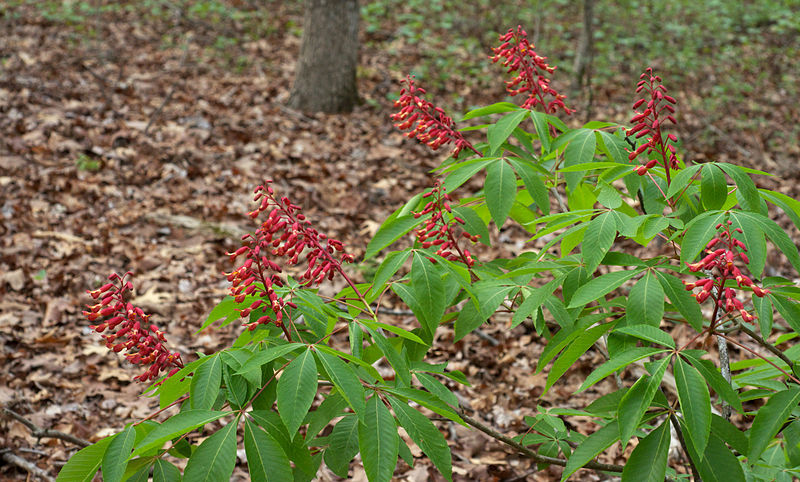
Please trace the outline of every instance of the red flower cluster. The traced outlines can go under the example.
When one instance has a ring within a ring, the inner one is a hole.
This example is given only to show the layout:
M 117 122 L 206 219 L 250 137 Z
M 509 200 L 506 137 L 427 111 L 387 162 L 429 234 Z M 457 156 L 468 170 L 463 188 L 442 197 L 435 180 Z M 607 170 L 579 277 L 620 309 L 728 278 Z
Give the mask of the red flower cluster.
M 630 136 L 634 134 L 636 139 L 650 135 L 646 142 L 630 153 L 628 157 L 632 161 L 644 151 L 649 156 L 654 151 L 668 173 L 670 168 L 678 169 L 678 162 L 676 156 L 676 149 L 673 143 L 677 141 L 677 137 L 673 134 L 668 134 L 666 141 L 662 134 L 662 126 L 665 119 L 676 125 L 674 116 L 676 100 L 672 97 L 666 94 L 667 90 L 661 83 L 661 78 L 653 74 L 652 68 L 648 68 L 641 76 L 637 85 L 636 94 L 644 91 L 649 94 L 649 100 L 645 97 L 638 100 L 632 105 L 636 115 L 630 121 L 636 125 L 627 131 L 626 135 Z M 658 159 L 651 159 L 636 170 L 639 175 L 643 175 L 660 161 Z M 645 110 L 640 113 L 637 109 L 647 102 Z
M 433 213 L 422 228 L 416 230 L 416 234 L 424 249 L 434 246 L 438 247 L 436 254 L 452 261 L 461 261 L 469 267 L 474 266 L 474 261 L 469 250 L 465 249 L 461 251 L 457 244 L 453 229 L 453 223 L 466 224 L 463 219 L 452 214 L 450 203 L 451 198 L 444 190 L 438 179 L 431 191 L 425 194 L 422 198 L 433 198 L 426 205 L 421 212 L 415 212 L 413 217 L 417 218 Z M 462 232 L 462 237 L 466 238 L 476 243 L 480 236 Z M 449 220 L 445 219 L 444 210 L 449 214 Z M 431 258 L 432 263 L 436 260 Z M 456 253 L 451 250 L 455 249 Z
M 455 128 L 453 120 L 442 109 L 423 99 L 418 95 L 425 95 L 425 90 L 415 86 L 413 76 L 409 76 L 402 82 L 407 85 L 401 90 L 399 98 L 393 106 L 401 108 L 399 112 L 391 115 L 392 120 L 399 121 L 394 125 L 401 130 L 409 129 L 416 123 L 415 127 L 405 135 L 409 138 L 416 138 L 435 150 L 443 145 L 454 143 L 455 147 L 451 155 L 456 158 L 462 149 L 467 148 L 481 155 Z
M 717 306 L 727 313 L 733 313 L 738 311 L 744 321 L 752 322 L 755 317 L 745 310 L 741 301 L 737 299 L 735 290 L 729 287 L 724 287 L 726 280 L 735 280 L 739 288 L 751 288 L 754 294 L 759 297 L 764 296 L 770 292 L 759 287 L 734 264 L 737 258 L 746 263 L 750 263 L 746 253 L 747 249 L 744 243 L 732 235 L 730 227 L 733 222 L 729 220 L 725 225 L 721 223 L 716 226 L 716 230 L 724 229 L 706 245 L 707 255 L 697 263 L 687 264 L 692 273 L 702 270 L 710 275 L 716 273 L 711 277 L 701 279 L 693 283 L 685 283 L 687 291 L 698 287 L 702 290 L 698 293 L 693 295 L 699 304 L 711 297 L 716 301 Z M 742 234 L 741 228 L 737 228 L 733 230 Z M 718 245 L 723 246 L 716 249 L 712 249 Z
M 135 307 L 125 300 L 125 293 L 133 288 L 132 283 L 124 279 L 132 273 L 128 272 L 121 276 L 115 273 L 109 276 L 110 282 L 95 290 L 87 292 L 95 299 L 101 298 L 100 302 L 92 306 L 86 305 L 91 311 L 84 311 L 83 315 L 91 322 L 107 317 L 102 323 L 89 327 L 98 333 L 107 332 L 102 336 L 107 347 L 115 352 L 128 351 L 125 356 L 128 361 L 134 364 L 151 365 L 145 372 L 133 379 L 144 382 L 156 379 L 161 372 L 172 366 L 167 376 L 171 376 L 184 366 L 179 353 L 172 353 L 164 346 L 166 342 L 164 333 L 149 321 L 150 315 L 146 315 L 141 308 Z
M 267 306 L 272 310 L 275 326 L 283 326 L 283 310 L 285 306 L 296 307 L 293 303 L 285 301 L 276 293 L 275 288 L 284 285 L 278 274 L 282 268 L 269 257 L 288 257 L 287 265 L 298 265 L 300 255 L 309 247 L 306 257 L 308 267 L 301 277 L 305 286 L 318 285 L 325 279 L 332 279 L 336 272 L 342 272 L 341 262 L 353 262 L 353 256 L 345 253 L 342 242 L 319 233 L 299 210 L 299 206 L 292 204 L 287 197 L 276 198 L 268 180 L 262 185 L 256 186 L 254 200 L 259 203 L 259 208 L 247 214 L 252 218 L 258 217 L 261 213 L 270 210 L 267 218 L 254 233 L 243 236 L 244 245 L 233 253 L 229 253 L 232 263 L 240 255 L 246 255 L 246 261 L 231 273 L 226 273 L 227 278 L 232 284 L 230 292 L 238 304 L 242 302 L 249 296 L 258 297 L 248 308 L 240 310 L 241 317 L 246 318 L 254 311 L 259 309 L 265 314 L 253 322 L 244 324 L 252 331 L 259 325 L 272 322 L 272 316 L 266 313 Z M 336 252 L 340 253 L 339 258 L 334 257 Z M 275 273 L 267 275 L 270 270 Z
M 498 47 L 493 49 L 494 55 L 490 57 L 494 64 L 504 58 L 502 65 L 508 67 L 507 73 L 517 72 L 517 76 L 510 81 L 506 81 L 506 88 L 510 95 L 514 96 L 521 93 L 527 93 L 528 97 L 522 105 L 523 108 L 532 109 L 541 104 L 548 113 L 555 113 L 560 107 L 567 115 L 572 114 L 576 110 L 567 108 L 564 103 L 565 95 L 558 94 L 555 90 L 550 87 L 550 81 L 544 74 L 552 74 L 557 68 L 546 63 L 547 58 L 538 55 L 534 50 L 534 45 L 528 41 L 526 31 L 519 25 L 516 30 L 510 28 L 507 33 L 498 37 L 502 44 Z M 544 98 L 548 95 L 554 99 L 549 101 Z

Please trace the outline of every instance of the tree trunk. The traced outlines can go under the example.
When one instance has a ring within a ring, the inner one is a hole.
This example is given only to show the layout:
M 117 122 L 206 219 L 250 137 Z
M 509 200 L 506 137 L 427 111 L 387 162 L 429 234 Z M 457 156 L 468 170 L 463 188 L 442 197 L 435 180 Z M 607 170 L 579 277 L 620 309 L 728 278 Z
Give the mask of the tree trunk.
M 356 85 L 356 71 L 358 60 L 358 27 L 359 13 L 358 0 L 306 0 L 303 28 L 302 44 L 297 66 L 295 81 L 289 101 L 290 107 L 307 112 L 339 113 L 352 111 L 358 97 Z

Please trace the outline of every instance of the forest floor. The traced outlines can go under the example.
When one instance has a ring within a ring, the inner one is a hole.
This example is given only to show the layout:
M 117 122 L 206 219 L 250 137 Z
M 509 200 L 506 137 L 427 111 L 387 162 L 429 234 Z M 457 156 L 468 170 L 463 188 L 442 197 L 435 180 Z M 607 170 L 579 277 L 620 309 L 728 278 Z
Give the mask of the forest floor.
M 318 230 L 340 239 L 358 258 L 385 216 L 434 182 L 430 172 L 447 154 L 430 152 L 392 127 L 392 98 L 405 74 L 393 66 L 413 64 L 414 46 L 394 45 L 391 54 L 364 34 L 358 86 L 364 101 L 351 115 L 308 115 L 285 108 L 300 44 L 300 35 L 278 28 L 228 48 L 213 45 L 218 27 L 178 17 L 162 22 L 143 22 L 126 12 L 102 16 L 92 37 L 41 16 L 30 4 L 2 17 L 0 48 L 0 404 L 39 426 L 94 441 L 152 413 L 158 401 L 141 395 L 144 386 L 130 380 L 139 372 L 103 347 L 80 313 L 91 299 L 85 294 L 115 272 L 133 271 L 137 305 L 151 313 L 184 358 L 225 348 L 242 328 L 236 324 L 195 333 L 215 303 L 226 295 L 227 283 L 221 273 L 231 269 L 226 252 L 236 249 L 241 234 L 255 228 L 246 214 L 251 208 L 252 188 L 265 179 L 275 179 L 275 188 L 301 206 Z M 544 342 L 521 326 L 510 332 L 500 317 L 484 326 L 485 337 L 470 335 L 454 344 L 452 330 L 441 330 L 433 357 L 465 372 L 472 385 L 458 390 L 485 423 L 511 436 L 525 430 L 523 416 L 534 413 L 537 406 L 579 408 L 614 384 L 607 380 L 578 397 L 570 393 L 603 358 L 593 350 L 542 398 L 546 370 L 536 374 L 535 362 Z M 781 178 L 758 178 L 759 185 L 797 197 L 798 147 L 791 141 L 779 146 L 762 140 L 800 120 L 796 106 L 779 104 L 754 132 L 734 132 L 732 124 L 718 123 L 719 138 L 687 154 L 687 158 L 725 160 L 776 173 Z M 553 467 L 537 472 L 531 462 L 474 430 L 444 425 L 453 453 L 456 480 L 557 480 L 561 470 Z M 59 438 L 36 438 L 25 425 L 7 416 L 0 418 L 0 453 L 22 457 L 53 477 L 77 447 Z M 634 81 L 598 92 L 593 98 L 595 118 L 627 123 Z M 503 68 L 489 65 L 497 71 L 497 88 L 463 90 L 468 105 L 479 105 L 503 100 Z M 413 468 L 401 461 L 395 473 L 397 480 L 440 480 L 428 460 L 420 456 Z M 703 120 L 702 113 L 682 109 L 678 135 L 690 140 Z M 26 470 L 0 461 L 0 480 L 25 480 Z M 299 23 L 298 9 L 275 2 L 270 11 Z M 596 428 L 590 421 L 570 417 L 570 427 L 588 433 Z M 673 97 L 692 96 L 691 85 L 673 88 Z M 513 254 L 513 236 L 501 237 L 511 248 L 496 247 L 498 253 Z M 624 453 L 610 453 L 601 461 L 621 464 Z M 248 479 L 244 463 L 233 472 L 236 480 Z M 411 316 L 395 316 L 386 322 L 412 324 Z M 583 480 L 598 480 L 603 476 L 581 471 Z M 319 480 L 338 480 L 323 468 Z M 232 64 L 242 57 L 250 60 L 244 69 Z M 354 463 L 353 480 L 366 480 Z M 580 112 L 569 122 L 580 123 Z

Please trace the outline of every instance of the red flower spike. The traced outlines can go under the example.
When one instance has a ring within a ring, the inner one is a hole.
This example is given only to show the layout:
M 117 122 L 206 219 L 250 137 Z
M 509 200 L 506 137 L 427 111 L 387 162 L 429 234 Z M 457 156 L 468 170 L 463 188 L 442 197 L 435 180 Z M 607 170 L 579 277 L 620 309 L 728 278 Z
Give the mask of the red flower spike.
M 743 321 L 752 323 L 755 317 L 744 309 L 744 305 L 737 297 L 736 289 L 725 287 L 726 280 L 734 280 L 739 288 L 750 288 L 755 296 L 762 297 L 770 292 L 756 285 L 750 278 L 744 275 L 735 263 L 737 259 L 745 264 L 749 264 L 749 259 L 745 253 L 746 247 L 744 243 L 732 235 L 731 221 L 724 223 L 717 224 L 716 229 L 721 231 L 718 236 L 709 241 L 706 247 L 706 255 L 699 262 L 687 265 L 692 272 L 703 271 L 714 276 L 699 280 L 693 283 L 684 282 L 687 290 L 691 290 L 697 287 L 701 288 L 700 292 L 694 295 L 697 302 L 701 303 L 712 296 L 717 306 L 723 311 L 732 315 L 736 314 L 740 315 Z M 733 232 L 740 232 L 737 227 Z M 711 249 L 722 244 L 716 249 Z
M 449 213 L 445 206 L 451 199 L 444 191 L 444 187 L 438 179 L 430 192 L 426 193 L 424 197 L 434 199 L 428 202 L 421 212 L 414 212 L 415 219 L 431 213 L 431 217 L 425 222 L 423 227 L 416 230 L 417 238 L 423 248 L 437 247 L 436 254 L 446 259 L 463 262 L 467 267 L 472 267 L 475 261 L 468 250 L 461 251 L 457 244 L 453 228 L 455 224 L 465 224 L 464 220 Z M 466 232 L 461 235 L 473 242 L 477 241 L 479 236 L 473 236 Z M 445 218 L 444 212 L 448 212 L 449 219 Z M 434 264 L 436 259 L 429 258 Z
M 232 272 L 225 275 L 231 283 L 230 293 L 238 303 L 244 302 L 248 296 L 257 298 L 246 308 L 240 309 L 240 317 L 246 320 L 244 326 L 251 331 L 263 324 L 272 323 L 281 327 L 285 306 L 296 307 L 293 303 L 285 301 L 275 290 L 283 286 L 283 282 L 277 273 L 282 271 L 280 265 L 267 256 L 286 257 L 286 265 L 297 265 L 301 254 L 305 251 L 308 268 L 301 277 L 303 286 L 319 285 L 325 278 L 332 279 L 336 272 L 342 273 L 342 263 L 353 261 L 353 256 L 345 253 L 343 243 L 318 232 L 304 215 L 299 212 L 300 207 L 294 204 L 285 196 L 276 198 L 269 180 L 254 190 L 254 200 L 260 204 L 251 217 L 256 218 L 263 212 L 269 213 L 254 234 L 243 236 L 243 246 L 235 251 L 232 260 L 242 254 L 246 260 Z M 259 315 L 255 322 L 249 322 L 251 313 L 255 316 Z M 270 310 L 275 316 L 268 315 Z M 338 252 L 338 257 L 333 255 Z
M 665 95 L 666 89 L 661 83 L 661 78 L 653 74 L 652 68 L 648 68 L 641 76 L 636 91 L 638 93 L 644 91 L 650 94 L 634 102 L 633 107 L 635 113 L 630 122 L 635 126 L 627 131 L 626 136 L 634 135 L 637 139 L 649 135 L 645 143 L 629 154 L 629 160 L 634 161 L 643 151 L 649 156 L 654 153 L 659 159 L 660 163 L 668 173 L 670 169 L 676 170 L 679 166 L 676 154 L 676 148 L 671 143 L 677 142 L 677 137 L 673 134 L 666 135 L 666 140 L 662 133 L 665 119 L 675 124 L 675 118 L 671 115 L 675 110 L 671 104 L 676 104 L 676 100 L 672 96 Z M 651 161 L 636 169 L 639 175 L 643 175 L 657 163 Z M 646 109 L 641 112 L 636 110 L 646 102 Z M 667 115 L 661 118 L 663 111 L 667 111 Z
M 506 82 L 506 88 L 511 97 L 522 93 L 528 96 L 521 107 L 533 110 L 537 105 L 541 105 L 547 113 L 555 113 L 559 108 L 569 115 L 576 111 L 568 108 L 564 103 L 565 95 L 558 94 L 555 90 L 550 87 L 550 80 L 544 74 L 552 74 L 557 68 L 546 63 L 547 58 L 538 55 L 534 50 L 534 45 L 528 41 L 527 34 L 520 25 L 516 30 L 512 28 L 505 34 L 498 37 L 502 44 L 493 50 L 494 55 L 490 57 L 494 64 L 502 59 L 502 65 L 508 68 L 507 73 L 515 72 L 518 74 L 512 80 Z M 552 100 L 547 100 L 548 95 Z
M 133 284 L 125 279 L 132 274 L 128 272 L 121 276 L 114 273 L 108 278 L 113 282 L 103 285 L 99 290 L 87 291 L 93 298 L 97 298 L 96 294 L 106 293 L 101 303 L 87 307 L 91 310 L 82 313 L 90 322 L 102 317 L 109 317 L 106 322 L 89 326 L 97 333 L 107 333 L 101 335 L 107 347 L 115 352 L 128 351 L 125 358 L 130 362 L 136 364 L 149 364 L 150 366 L 145 372 L 133 379 L 142 382 L 156 379 L 163 370 L 171 369 L 167 378 L 184 366 L 179 353 L 170 353 L 164 346 L 165 336 L 156 325 L 149 323 L 149 315 L 145 315 L 143 310 L 125 301 L 127 291 L 132 290 Z M 125 342 L 115 342 L 124 338 Z M 116 329 L 114 333 L 109 332 Z
M 419 97 L 426 92 L 415 85 L 413 76 L 409 76 L 401 82 L 407 85 L 400 91 L 400 97 L 394 104 L 395 108 L 400 108 L 399 112 L 391 115 L 391 119 L 398 122 L 394 126 L 401 130 L 411 129 L 406 135 L 410 138 L 416 138 L 421 142 L 436 150 L 443 145 L 451 144 L 455 145 L 451 155 L 455 158 L 459 155 L 460 151 L 466 148 L 471 150 L 477 154 L 481 155 L 463 135 L 455 129 L 455 125 L 452 118 L 448 117 L 442 109 Z

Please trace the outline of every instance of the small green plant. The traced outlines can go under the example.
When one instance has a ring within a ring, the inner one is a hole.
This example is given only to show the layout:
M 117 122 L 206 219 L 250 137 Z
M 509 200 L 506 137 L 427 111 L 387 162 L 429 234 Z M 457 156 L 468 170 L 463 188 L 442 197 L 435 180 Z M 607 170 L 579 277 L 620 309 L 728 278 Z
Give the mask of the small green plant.
M 78 155 L 75 161 L 75 164 L 78 170 L 83 171 L 98 171 L 101 167 L 101 162 L 85 154 L 82 153 Z
M 645 69 L 637 86 L 630 127 L 596 120 L 571 129 L 557 115 L 574 113 L 549 80 L 554 71 L 519 27 L 502 35 L 491 59 L 513 76 L 505 84 L 510 97 L 522 96 L 520 105 L 504 101 L 469 111 L 462 120 L 482 119 L 481 125 L 460 130 L 447 112 L 430 102 L 413 77 L 406 78 L 392 117 L 398 128 L 434 149 L 453 148 L 431 189 L 418 193 L 386 219 L 367 247 L 361 270 L 383 256 L 371 279 L 363 283 L 351 277 L 353 258 L 340 242 L 317 231 L 301 209 L 266 181 L 255 188 L 255 208 L 249 215 L 258 226 L 231 255 L 230 294 L 214 308 L 200 328 L 240 321 L 245 328 L 231 347 L 186 361 L 168 348 L 165 333 L 124 295 L 134 286 L 127 276 L 112 275 L 109 283 L 89 292 L 96 301 L 84 314 L 109 348 L 148 368 L 136 379 L 154 382 L 147 391 L 160 399 L 160 411 L 76 453 L 59 473 L 59 481 L 88 480 L 101 468 L 105 481 L 142 480 L 152 471 L 180 479 L 174 459 L 186 458 L 185 480 L 229 480 L 235 465 L 240 437 L 252 480 L 314 480 L 321 465 L 346 478 L 358 453 L 369 481 L 391 481 L 399 458 L 415 463 L 400 426 L 448 481 L 453 471 L 449 444 L 433 417 L 476 428 L 542 466 L 561 465 L 563 481 L 585 469 L 621 475 L 623 481 L 678 479 L 713 480 L 789 480 L 800 475 L 800 347 L 781 345 L 800 334 L 800 290 L 789 273 L 767 273 L 767 252 L 774 248 L 799 272 L 800 254 L 788 234 L 770 217 L 769 208 L 777 208 L 800 227 L 800 202 L 783 194 L 758 188 L 750 176 L 769 174 L 722 162 L 692 163 L 681 157 L 673 132 L 677 103 L 652 69 Z M 539 407 L 524 416 L 528 431 L 512 438 L 494 431 L 460 403 L 451 387 L 470 382 L 463 373 L 426 359 L 443 325 L 451 325 L 459 341 L 497 314 L 505 313 L 509 331 L 527 321 L 545 348 L 531 365 L 546 371 L 545 395 L 589 350 L 605 357 L 576 390 L 581 393 L 637 364 L 644 372 L 630 384 L 617 377 L 588 406 Z M 524 251 L 511 259 L 476 255 L 478 243 L 489 244 L 489 232 L 514 223 L 531 234 Z M 389 297 L 400 300 L 415 314 L 417 325 L 410 330 L 387 323 L 380 309 Z M 595 460 L 614 445 L 624 451 L 632 445 L 624 467 Z M 571 429 L 570 417 L 587 417 L 599 428 L 587 435 Z M 346 287 L 332 297 L 321 295 L 317 287 L 337 277 Z M 396 241 L 411 234 L 412 246 L 391 250 Z M 473 144 L 466 131 L 485 131 L 484 141 Z M 674 436 L 682 458 L 668 459 Z M 378 372 L 374 364 L 385 359 L 392 373 Z M 299 278 L 283 274 L 288 266 L 301 268 Z

